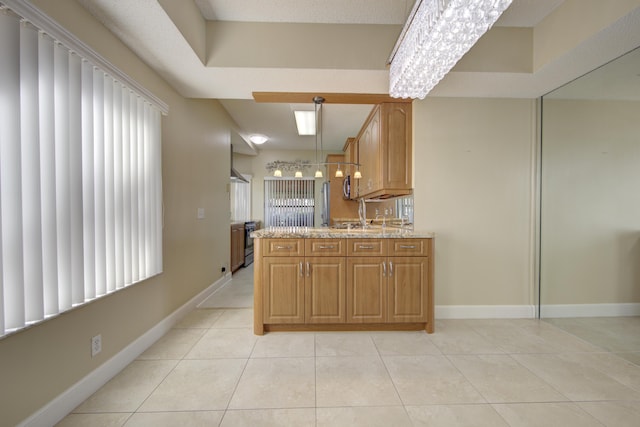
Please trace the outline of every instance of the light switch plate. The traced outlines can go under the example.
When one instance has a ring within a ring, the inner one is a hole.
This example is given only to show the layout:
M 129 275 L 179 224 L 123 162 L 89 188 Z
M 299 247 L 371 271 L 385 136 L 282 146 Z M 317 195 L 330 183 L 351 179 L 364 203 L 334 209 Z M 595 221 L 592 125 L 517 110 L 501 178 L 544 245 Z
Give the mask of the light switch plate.
M 198 208 L 197 211 L 197 218 L 200 219 L 204 219 L 205 217 L 205 209 L 203 208 Z

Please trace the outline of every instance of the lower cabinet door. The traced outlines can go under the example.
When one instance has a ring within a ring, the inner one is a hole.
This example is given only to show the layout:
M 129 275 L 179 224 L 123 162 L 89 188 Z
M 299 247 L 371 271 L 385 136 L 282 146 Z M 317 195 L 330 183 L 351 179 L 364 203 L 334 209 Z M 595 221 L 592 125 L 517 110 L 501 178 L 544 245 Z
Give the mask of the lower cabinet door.
M 348 257 L 347 262 L 347 323 L 382 323 L 386 321 L 387 305 L 387 274 L 386 257 Z
M 345 323 L 346 315 L 346 290 L 346 262 L 344 257 L 306 257 L 305 262 L 306 277 L 305 282 L 305 319 L 307 323 Z
M 388 322 L 423 322 L 427 321 L 427 292 L 428 270 L 428 257 L 390 257 L 388 264 Z
M 304 257 L 264 257 L 263 262 L 263 315 L 265 324 L 304 323 Z

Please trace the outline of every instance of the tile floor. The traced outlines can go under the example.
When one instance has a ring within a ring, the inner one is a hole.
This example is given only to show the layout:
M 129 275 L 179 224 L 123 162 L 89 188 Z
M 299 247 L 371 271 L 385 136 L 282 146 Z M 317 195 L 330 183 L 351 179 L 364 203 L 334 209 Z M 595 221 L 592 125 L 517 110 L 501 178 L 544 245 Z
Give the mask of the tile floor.
M 545 426 L 543 427 L 640 426 L 640 365 L 639 324 L 637 318 L 615 319 L 616 330 L 625 337 L 601 328 L 587 336 L 589 318 L 581 322 L 527 320 L 437 320 L 436 333 L 429 335 L 422 332 L 273 333 L 260 337 L 253 335 L 251 306 L 251 268 L 239 271 L 230 284 L 207 301 L 207 306 L 191 313 L 135 361 L 60 422 L 59 426 L 182 426 L 338 426 L 444 426 Z M 625 346 L 611 348 L 611 343 Z

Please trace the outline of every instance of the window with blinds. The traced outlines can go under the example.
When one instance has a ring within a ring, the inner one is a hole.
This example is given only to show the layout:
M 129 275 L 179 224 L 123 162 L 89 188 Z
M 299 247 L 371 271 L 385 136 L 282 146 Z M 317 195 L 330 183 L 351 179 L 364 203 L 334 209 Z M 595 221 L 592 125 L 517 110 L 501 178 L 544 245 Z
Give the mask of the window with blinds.
M 117 78 L 81 54 L 85 48 L 62 43 L 46 18 L 25 18 L 17 9 L 33 7 L 26 2 L 0 2 L 0 337 L 162 272 L 161 111 Z M 35 25 L 41 21 L 46 23 L 47 31 Z
M 265 210 L 264 215 L 266 227 L 314 227 L 315 201 L 315 180 L 312 178 L 280 178 L 266 177 L 264 183 L 265 187 L 264 196 Z
M 230 185 L 231 211 L 231 218 L 232 222 L 247 221 L 251 220 L 251 198 L 252 176 L 243 174 L 242 175 L 249 183 L 237 182 L 231 182 Z

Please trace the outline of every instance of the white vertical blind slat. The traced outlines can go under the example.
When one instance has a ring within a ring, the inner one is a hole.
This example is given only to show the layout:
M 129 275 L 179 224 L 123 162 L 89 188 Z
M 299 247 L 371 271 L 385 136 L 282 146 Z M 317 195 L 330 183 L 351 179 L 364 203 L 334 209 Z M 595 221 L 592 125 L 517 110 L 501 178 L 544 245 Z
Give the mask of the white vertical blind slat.
M 69 61 L 69 162 L 70 220 L 71 270 L 72 304 L 76 305 L 85 302 L 84 274 L 83 225 L 83 211 L 82 162 L 82 62 L 79 56 L 71 52 L 68 57 Z
M 139 220 L 138 215 L 138 145 L 138 98 L 135 94 L 130 97 L 130 170 L 131 192 L 131 198 L 130 202 L 131 208 L 130 212 L 131 222 L 131 238 L 132 242 L 131 253 L 131 270 L 132 281 L 137 282 L 140 276 L 139 271 L 139 253 L 138 224 Z
M 145 276 L 152 268 L 151 254 L 149 250 L 149 244 L 152 238 L 151 233 L 151 213 L 150 208 L 151 186 L 148 179 L 150 172 L 149 158 L 150 156 L 150 135 L 149 114 L 150 116 L 149 106 L 145 103 L 143 107 L 144 109 L 144 128 L 143 149 L 144 153 L 143 160 L 143 180 L 144 196 L 143 200 L 144 212 L 144 230 L 145 240 L 143 240 L 144 244 L 144 254 Z
M 57 218 L 56 201 L 55 131 L 54 76 L 54 41 L 46 35 L 41 33 L 39 39 L 39 76 L 40 160 L 41 194 L 43 277 L 45 316 L 53 315 L 59 313 L 58 292 Z
M 113 174 L 114 180 L 113 184 L 114 192 L 114 228 L 115 238 L 114 242 L 115 258 L 115 283 L 117 289 L 124 287 L 124 222 L 123 218 L 124 214 L 123 209 L 123 157 L 122 140 L 123 136 L 122 121 L 122 85 L 118 82 L 114 80 L 113 89 L 113 165 L 114 169 Z
M 59 310 L 66 310 L 72 307 L 71 276 L 71 215 L 70 208 L 71 204 L 70 175 L 69 171 L 70 165 L 69 128 L 70 123 L 69 102 L 69 52 L 67 48 L 55 42 L 54 47 L 54 97 L 55 113 L 54 117 L 55 135 L 55 184 L 57 223 L 57 238 L 59 306 Z
M 161 145 L 157 143 L 161 138 L 161 112 L 151 105 L 153 133 L 151 144 L 154 151 L 154 155 L 152 159 L 152 166 L 154 169 L 154 174 L 151 178 L 151 182 L 155 187 L 155 192 L 153 204 L 153 208 L 155 211 L 155 232 L 153 244 L 153 249 L 155 252 L 155 259 L 154 272 L 161 272 L 163 263 L 162 248 L 163 212 L 162 196 L 163 189 L 162 184 L 162 154 Z
M 2 244 L 2 274 L 4 313 L 4 327 L 9 329 L 22 327 L 25 323 L 25 312 L 23 285 L 23 258 L 21 180 L 21 146 L 15 142 L 20 140 L 20 109 L 15 107 L 20 106 L 20 72 L 19 61 L 2 61 L 0 63 L 0 114 L 3 120 L 0 130 L 0 221 Z M 0 13 L 0 58 L 8 57 L 19 58 L 20 34 L 20 23 L 14 16 Z
M 94 141 L 93 100 L 94 96 L 93 83 L 94 78 L 93 67 L 88 61 L 82 61 L 82 102 L 81 106 L 82 122 L 82 155 L 81 159 L 82 163 L 82 179 L 83 238 L 84 294 L 87 299 L 96 298 L 96 271 L 95 220 L 94 179 Z
M 31 322 L 44 318 L 42 247 L 40 168 L 39 113 L 38 76 L 38 30 L 27 23 L 22 23 L 20 32 L 20 92 L 21 106 L 20 110 L 22 157 L 22 181 L 23 227 L 25 322 Z
M 132 94 L 127 88 L 123 87 L 122 90 L 122 176 L 123 230 L 123 281 L 125 285 L 132 283 L 131 252 L 132 254 L 131 223 L 131 173 L 130 150 L 131 141 L 130 140 L 130 97 Z
M 145 188 L 144 184 L 145 178 L 145 173 L 144 169 L 145 163 L 145 145 L 144 141 L 145 137 L 145 111 L 144 104 L 141 99 L 138 104 L 138 115 L 139 119 L 138 134 L 138 221 L 138 226 L 139 234 L 138 241 L 140 242 L 139 249 L 139 267 L 141 276 L 145 277 L 147 272 L 146 267 L 146 253 L 145 249 L 146 245 L 145 222 L 146 215 L 145 206 Z
M 104 79 L 104 73 L 98 69 L 94 69 L 93 74 L 94 79 L 93 83 L 94 137 L 93 135 L 94 153 L 93 165 L 94 171 L 94 185 L 95 231 L 94 235 L 95 241 L 95 288 L 96 296 L 100 296 L 107 293 L 107 254 L 106 231 L 106 185 L 105 181 L 106 177 L 104 155 L 105 157 L 105 127 L 104 112 L 105 108 L 104 93 L 105 86 Z
M 115 206 L 114 173 L 115 169 L 114 164 L 114 147 L 112 143 L 114 137 L 113 102 L 113 79 L 109 76 L 105 74 L 104 81 L 104 137 L 105 141 L 104 150 L 105 200 L 105 226 L 106 248 L 105 256 L 106 260 L 106 276 L 107 292 L 113 292 L 116 288 L 116 264 L 115 241 Z

